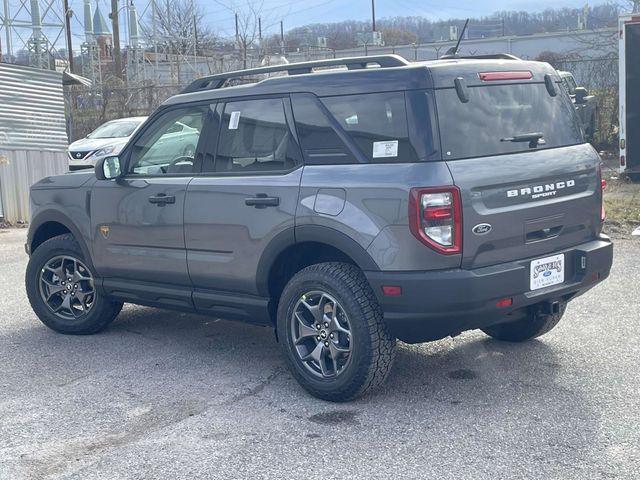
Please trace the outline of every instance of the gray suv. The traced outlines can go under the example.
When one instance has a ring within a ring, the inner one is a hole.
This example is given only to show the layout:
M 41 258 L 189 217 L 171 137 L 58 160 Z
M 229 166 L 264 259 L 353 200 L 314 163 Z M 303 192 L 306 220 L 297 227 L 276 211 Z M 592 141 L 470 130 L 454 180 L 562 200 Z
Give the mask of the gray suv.
M 31 188 L 32 218 L 26 248 L 30 258 L 26 276 L 26 290 L 35 313 L 50 328 L 66 334 L 90 334 L 102 330 L 119 314 L 124 302 L 161 307 L 273 326 L 292 374 L 312 395 L 332 401 L 349 401 L 383 382 L 393 362 L 396 338 L 409 343 L 431 341 L 476 328 L 499 340 L 521 342 L 546 333 L 560 321 L 567 303 L 609 276 L 613 246 L 601 232 L 603 219 L 600 157 L 584 140 L 570 98 L 562 92 L 558 73 L 547 64 L 502 57 L 409 63 L 394 55 L 290 64 L 222 74 L 200 79 L 164 103 L 141 127 L 118 156 L 102 159 L 92 173 L 73 173 L 44 179 Z M 189 154 L 170 154 L 181 149 L 157 146 L 178 123 L 197 133 L 196 149 Z

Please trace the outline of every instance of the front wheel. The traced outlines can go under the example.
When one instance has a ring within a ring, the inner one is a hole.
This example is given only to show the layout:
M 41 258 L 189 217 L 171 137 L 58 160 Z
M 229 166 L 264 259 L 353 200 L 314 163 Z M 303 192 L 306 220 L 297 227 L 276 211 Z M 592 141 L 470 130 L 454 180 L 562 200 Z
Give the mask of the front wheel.
M 503 341 L 514 342 L 522 342 L 536 338 L 547 333 L 557 325 L 561 319 L 566 309 L 566 303 L 561 303 L 559 312 L 554 314 L 542 314 L 538 309 L 533 309 L 522 319 L 512 322 L 496 324 L 483 328 L 482 331 L 493 338 Z
M 25 280 L 28 299 L 38 318 L 48 327 L 60 333 L 71 334 L 93 334 L 105 328 L 119 313 L 123 304 L 105 297 L 97 291 L 93 273 L 88 267 L 78 244 L 72 235 L 66 234 L 49 239 L 40 245 L 32 254 L 27 267 Z
M 290 371 L 299 383 L 314 396 L 328 401 L 349 401 L 363 394 L 384 381 L 391 367 L 395 352 L 395 340 L 387 330 L 380 307 L 363 273 L 356 267 L 350 264 L 333 262 L 313 265 L 298 272 L 287 284 L 280 300 L 278 311 L 278 332 Z

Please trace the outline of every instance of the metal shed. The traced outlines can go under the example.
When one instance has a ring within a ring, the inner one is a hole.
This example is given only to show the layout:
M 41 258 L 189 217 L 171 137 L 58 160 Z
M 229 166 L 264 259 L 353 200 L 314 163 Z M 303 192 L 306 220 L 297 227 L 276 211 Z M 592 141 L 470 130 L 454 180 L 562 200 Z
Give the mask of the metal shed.
M 62 73 L 12 64 L 0 63 L 0 217 L 11 223 L 29 221 L 29 202 L 28 197 L 30 185 L 44 177 L 66 172 L 68 163 L 66 150 L 68 143 L 66 128 L 62 77 Z

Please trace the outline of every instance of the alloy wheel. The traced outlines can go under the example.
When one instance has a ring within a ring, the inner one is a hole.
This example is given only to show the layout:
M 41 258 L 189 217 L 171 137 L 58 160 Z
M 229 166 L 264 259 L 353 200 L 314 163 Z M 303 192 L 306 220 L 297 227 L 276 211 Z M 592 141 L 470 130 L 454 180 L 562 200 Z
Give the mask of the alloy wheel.
M 39 281 L 39 289 L 42 300 L 55 315 L 66 320 L 72 320 L 80 318 L 88 312 L 94 304 L 95 298 L 94 280 L 88 268 L 79 260 L 71 256 L 57 256 L 49 259 L 40 272 Z
M 295 305 L 292 316 L 290 332 L 298 357 L 306 369 L 316 376 L 322 378 L 336 377 L 345 371 L 351 358 L 353 340 L 349 320 L 345 310 L 335 298 L 323 291 L 313 291 L 303 294 Z

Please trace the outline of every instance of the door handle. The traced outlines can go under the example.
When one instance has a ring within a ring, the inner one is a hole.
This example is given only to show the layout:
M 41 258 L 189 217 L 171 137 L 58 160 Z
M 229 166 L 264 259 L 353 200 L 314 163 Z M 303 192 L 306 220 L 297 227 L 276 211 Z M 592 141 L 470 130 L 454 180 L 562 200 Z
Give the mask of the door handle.
M 167 204 L 175 204 L 176 199 L 175 196 L 170 196 L 163 193 L 156 194 L 158 195 L 148 197 L 148 201 L 153 204 L 155 204 L 159 206 L 163 206 Z
M 256 208 L 265 208 L 269 206 L 278 206 L 280 202 L 279 197 L 270 197 L 263 193 L 260 193 L 253 197 L 245 198 L 245 205 L 249 206 L 253 206 Z

